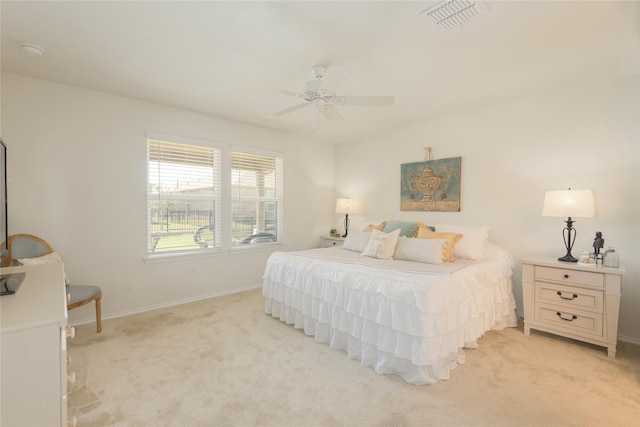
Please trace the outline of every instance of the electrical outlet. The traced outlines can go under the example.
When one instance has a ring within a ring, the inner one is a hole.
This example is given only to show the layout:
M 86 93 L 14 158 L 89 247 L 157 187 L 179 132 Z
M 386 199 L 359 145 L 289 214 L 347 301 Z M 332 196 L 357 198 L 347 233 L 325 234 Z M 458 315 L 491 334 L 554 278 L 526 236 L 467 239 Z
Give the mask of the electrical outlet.
M 197 274 L 197 268 L 196 264 L 191 264 L 190 267 L 190 274 L 194 275 Z

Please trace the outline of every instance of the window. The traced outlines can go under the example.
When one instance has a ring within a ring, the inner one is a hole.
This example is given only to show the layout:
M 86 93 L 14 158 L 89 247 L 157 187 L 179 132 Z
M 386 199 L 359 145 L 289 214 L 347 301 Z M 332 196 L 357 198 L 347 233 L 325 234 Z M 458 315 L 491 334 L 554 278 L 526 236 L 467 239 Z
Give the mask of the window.
M 221 162 L 222 150 L 207 142 L 183 138 L 167 137 L 148 134 L 147 142 L 148 154 L 147 158 L 148 216 L 148 255 L 187 252 L 221 247 Z
M 253 149 L 236 147 L 227 148 L 212 142 L 164 135 L 147 133 L 147 202 L 148 256 L 176 255 L 234 248 L 246 248 L 283 242 L 283 159 L 281 155 Z
M 234 147 L 231 154 L 231 200 L 232 236 L 234 246 L 239 247 L 264 244 L 279 243 L 283 242 L 283 221 L 282 217 L 283 209 L 283 158 L 277 154 L 242 148 Z

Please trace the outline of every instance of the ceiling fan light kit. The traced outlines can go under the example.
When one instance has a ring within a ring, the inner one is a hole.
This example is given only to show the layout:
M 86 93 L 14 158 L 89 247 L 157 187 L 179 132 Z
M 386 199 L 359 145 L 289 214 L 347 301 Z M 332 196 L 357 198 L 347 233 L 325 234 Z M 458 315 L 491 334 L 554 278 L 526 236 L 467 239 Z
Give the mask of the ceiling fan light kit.
M 443 31 L 447 31 L 454 28 L 463 26 L 467 21 L 488 11 L 489 10 L 485 3 L 481 0 L 445 0 L 420 13 L 423 17 Z

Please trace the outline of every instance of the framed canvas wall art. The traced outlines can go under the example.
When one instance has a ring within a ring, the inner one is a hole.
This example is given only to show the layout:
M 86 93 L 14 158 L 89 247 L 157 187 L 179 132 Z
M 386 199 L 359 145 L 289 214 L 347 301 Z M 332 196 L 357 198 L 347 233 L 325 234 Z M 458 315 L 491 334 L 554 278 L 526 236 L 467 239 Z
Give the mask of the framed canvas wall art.
M 461 157 L 443 159 L 403 164 L 401 166 L 401 211 L 433 211 L 456 212 L 460 211 L 461 165 Z

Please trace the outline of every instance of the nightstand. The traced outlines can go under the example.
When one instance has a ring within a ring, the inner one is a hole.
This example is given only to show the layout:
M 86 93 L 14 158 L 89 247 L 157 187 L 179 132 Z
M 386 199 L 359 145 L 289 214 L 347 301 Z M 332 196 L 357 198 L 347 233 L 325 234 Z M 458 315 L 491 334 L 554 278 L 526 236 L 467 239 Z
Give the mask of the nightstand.
M 321 243 L 321 247 L 325 248 L 335 246 L 341 246 L 344 242 L 345 238 L 341 237 L 335 237 L 328 235 L 322 235 L 321 237 L 320 235 Z
M 597 345 L 607 347 L 609 357 L 615 358 L 617 339 L 619 308 L 622 286 L 621 280 L 625 272 L 625 268 L 610 268 L 599 266 L 586 266 L 558 261 L 550 258 L 522 260 L 522 277 L 524 316 L 524 334 L 529 335 L 531 329 L 538 330 Z

